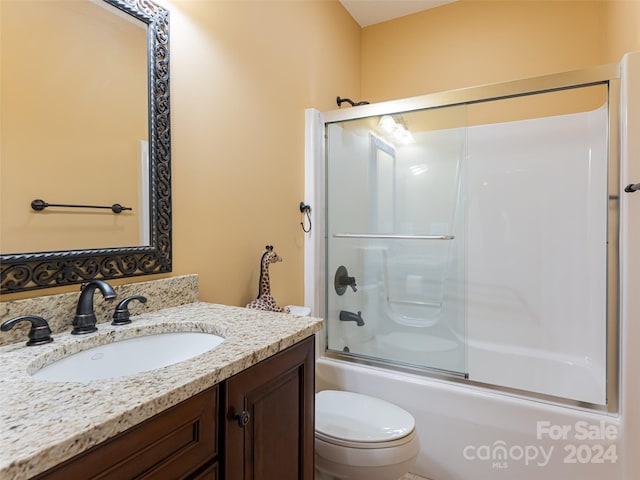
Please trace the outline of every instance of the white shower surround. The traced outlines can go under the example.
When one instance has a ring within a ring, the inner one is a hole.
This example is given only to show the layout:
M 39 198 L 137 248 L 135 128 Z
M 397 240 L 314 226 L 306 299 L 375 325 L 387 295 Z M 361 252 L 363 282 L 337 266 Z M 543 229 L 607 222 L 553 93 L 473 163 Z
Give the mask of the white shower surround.
M 317 389 L 336 388 L 374 395 L 400 405 L 415 416 L 421 443 L 421 452 L 414 472 L 434 480 L 533 479 L 632 480 L 640 469 L 640 378 L 636 371 L 640 361 L 640 258 L 640 198 L 622 192 L 620 200 L 620 369 L 619 414 L 609 414 L 556 405 L 477 387 L 443 381 L 320 357 L 317 369 Z M 640 84 L 640 53 L 627 54 L 621 64 L 620 138 L 621 186 L 637 182 L 640 177 L 640 136 L 631 132 L 640 132 L 640 92 L 631 86 Z M 313 160 L 322 154 L 321 117 L 317 111 L 309 110 L 307 116 L 305 202 L 314 205 L 314 224 L 322 229 L 323 198 L 314 180 L 322 177 L 322 166 Z M 320 240 L 324 232 L 308 235 L 305 251 L 305 301 L 316 313 L 323 297 L 323 273 L 316 267 L 324 262 Z M 605 458 L 602 463 L 594 463 L 598 444 L 604 449 L 614 444 L 617 459 Z M 565 437 L 554 441 L 543 431 L 545 427 L 558 428 L 565 427 Z M 584 440 L 579 436 L 585 426 L 599 431 L 604 438 Z M 538 458 L 527 462 L 517 455 L 527 451 L 538 451 Z M 507 457 L 486 458 L 485 452 L 502 452 L 501 447 L 506 447 Z M 554 447 L 547 463 L 541 449 L 547 452 Z M 582 463 L 588 453 L 590 461 Z
M 467 303 L 468 373 L 471 380 L 602 405 L 606 405 L 607 253 L 608 109 L 606 105 L 592 111 L 498 124 L 476 126 L 468 128 L 467 193 Z

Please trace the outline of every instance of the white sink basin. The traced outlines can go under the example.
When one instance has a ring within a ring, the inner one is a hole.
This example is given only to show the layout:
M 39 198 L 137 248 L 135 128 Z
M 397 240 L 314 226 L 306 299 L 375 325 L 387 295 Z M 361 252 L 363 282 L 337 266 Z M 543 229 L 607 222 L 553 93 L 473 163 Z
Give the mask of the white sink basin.
M 132 375 L 156 369 L 187 360 L 210 350 L 223 342 L 224 338 L 213 334 L 194 332 L 174 332 L 142 336 L 119 341 L 96 347 L 63 358 L 31 374 L 35 378 L 49 381 L 64 382 L 87 382 L 93 380 L 105 379 Z

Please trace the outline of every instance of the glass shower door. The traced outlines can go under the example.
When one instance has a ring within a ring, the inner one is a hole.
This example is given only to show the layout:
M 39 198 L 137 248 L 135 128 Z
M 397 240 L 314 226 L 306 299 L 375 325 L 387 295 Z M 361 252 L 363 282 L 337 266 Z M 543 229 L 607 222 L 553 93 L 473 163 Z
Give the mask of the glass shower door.
M 617 368 L 619 175 L 615 141 L 617 122 L 617 85 L 606 80 L 572 84 L 576 77 L 559 75 L 554 89 L 536 79 L 530 91 L 520 82 L 422 97 L 373 106 L 371 110 L 439 105 L 448 100 L 457 104 L 355 119 L 340 112 L 325 123 L 326 271 L 325 313 L 328 350 L 378 365 L 464 376 L 471 384 L 497 387 L 511 392 L 602 407 L 615 404 Z
M 409 367 L 436 369 L 459 374 L 466 374 L 465 273 L 464 251 L 463 165 L 466 137 L 466 106 L 456 106 L 326 124 L 327 141 L 327 297 L 328 349 L 373 361 L 389 362 Z

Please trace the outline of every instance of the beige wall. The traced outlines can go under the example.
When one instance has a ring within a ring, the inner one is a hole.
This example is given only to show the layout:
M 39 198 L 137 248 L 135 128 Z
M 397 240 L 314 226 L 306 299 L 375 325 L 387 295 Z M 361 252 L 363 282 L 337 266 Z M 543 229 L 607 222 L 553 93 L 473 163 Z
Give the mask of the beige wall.
M 201 300 L 244 306 L 257 295 L 260 259 L 265 245 L 272 244 L 285 261 L 271 267 L 273 292 L 279 304 L 301 303 L 303 296 L 303 237 L 299 205 L 304 193 L 304 110 L 312 106 L 325 111 L 334 108 L 336 95 L 359 97 L 360 88 L 360 27 L 336 0 L 255 1 L 181 0 L 157 0 L 170 11 L 173 229 L 174 274 L 199 273 Z M 2 296 L 4 300 L 77 290 L 77 286 Z
M 299 206 L 304 197 L 304 109 L 310 107 L 326 110 L 334 108 L 336 95 L 359 96 L 360 74 L 360 28 L 337 1 L 173 1 L 166 3 L 171 11 L 171 87 L 173 162 L 174 274 L 199 273 L 201 300 L 244 306 L 257 295 L 260 258 L 266 244 L 272 244 L 284 260 L 270 268 L 273 293 L 279 304 L 301 304 L 303 296 L 303 236 Z
M 362 29 L 362 97 L 374 102 L 533 76 L 581 68 L 604 63 L 604 46 L 606 2 L 572 1 L 500 1 L 462 0 L 447 5 Z
M 462 0 L 440 7 L 365 28 L 362 34 L 362 97 L 370 101 L 380 101 L 576 69 L 607 63 L 618 63 L 625 52 L 640 50 L 640 0 L 571 1 L 555 0 L 551 1 L 504 1 Z
M 303 199 L 304 109 L 311 106 L 325 111 L 335 108 L 336 95 L 379 101 L 584 67 L 618 60 L 622 52 L 640 48 L 638 36 L 639 14 L 638 2 L 528 1 L 463 1 L 385 23 L 361 29 L 336 0 L 259 1 L 160 0 L 171 12 L 171 85 L 173 177 L 174 274 L 199 273 L 202 300 L 243 306 L 257 294 L 258 263 L 265 244 L 273 244 L 285 262 L 271 266 L 273 292 L 279 304 L 303 302 L 303 237 L 298 203 Z
M 617 63 L 625 53 L 632 51 L 640 51 L 640 0 L 613 0 L 607 2 L 607 7 L 605 19 L 605 63 Z

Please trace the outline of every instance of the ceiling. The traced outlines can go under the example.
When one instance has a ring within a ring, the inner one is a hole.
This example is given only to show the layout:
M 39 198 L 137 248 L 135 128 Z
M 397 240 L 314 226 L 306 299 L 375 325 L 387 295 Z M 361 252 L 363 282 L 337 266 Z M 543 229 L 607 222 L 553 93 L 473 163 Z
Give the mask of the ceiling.
M 365 27 L 371 25 L 407 15 L 449 3 L 456 0 L 339 0 L 346 9 L 361 27 Z

